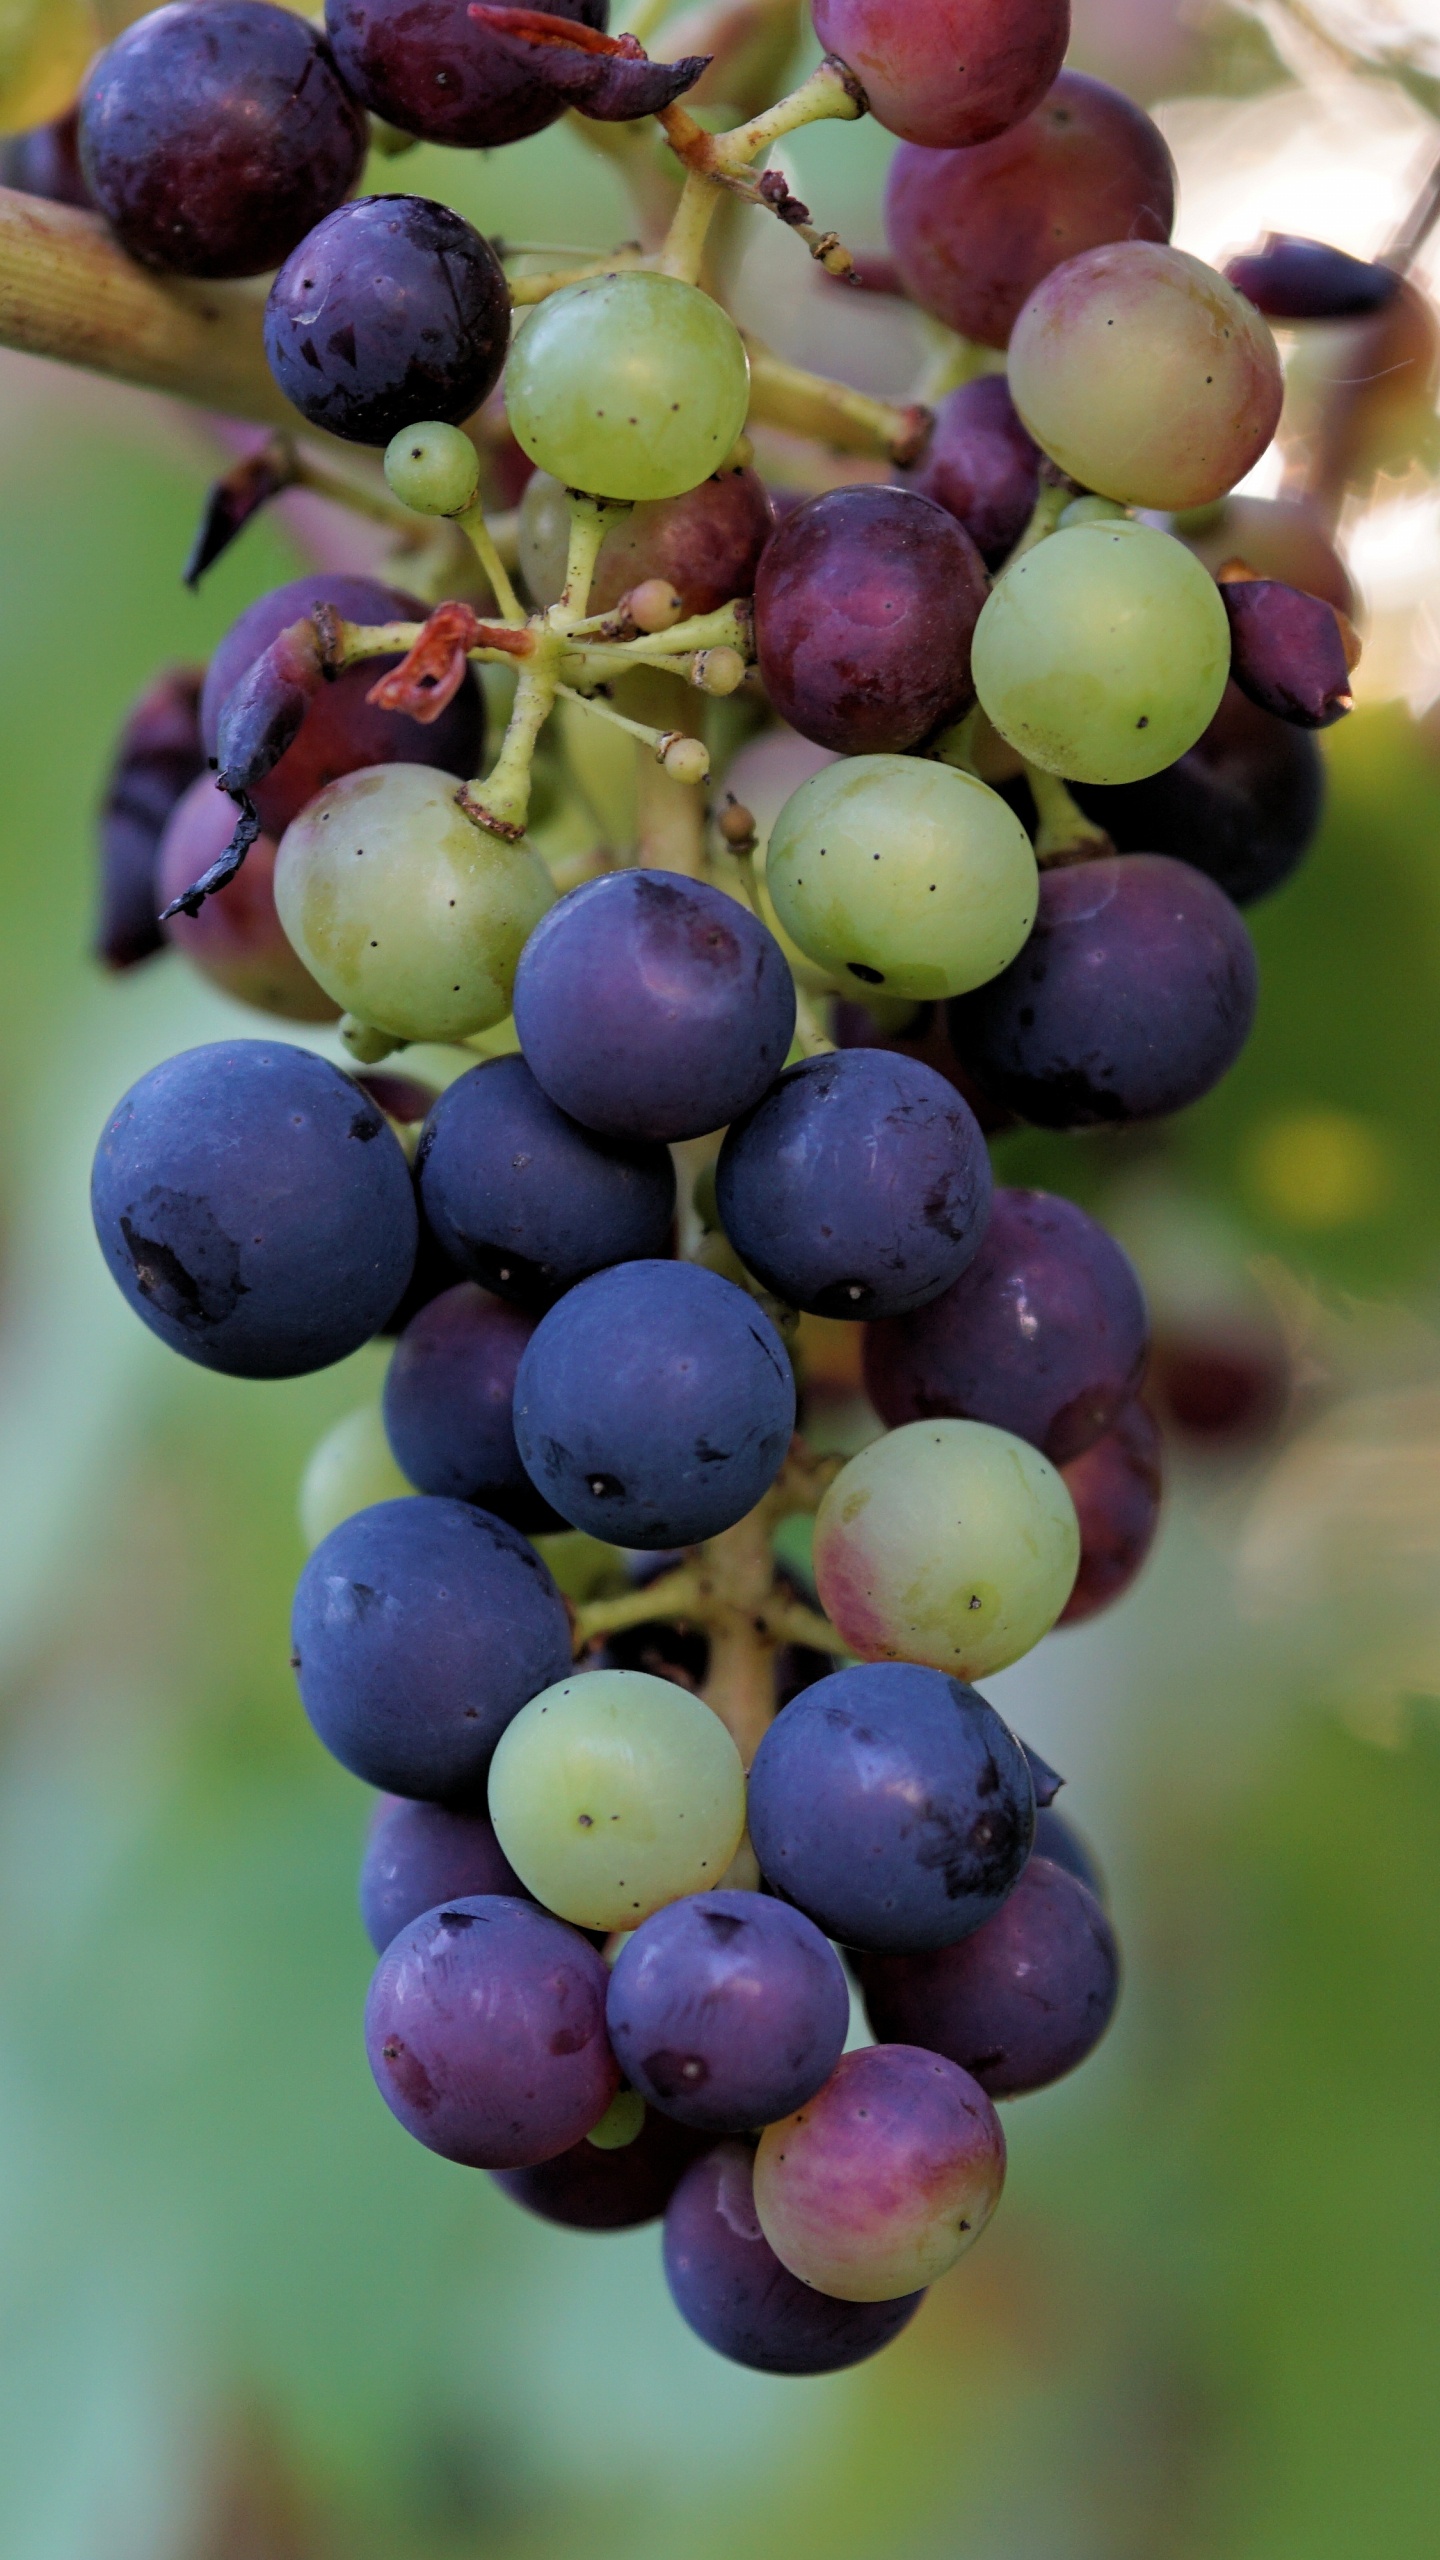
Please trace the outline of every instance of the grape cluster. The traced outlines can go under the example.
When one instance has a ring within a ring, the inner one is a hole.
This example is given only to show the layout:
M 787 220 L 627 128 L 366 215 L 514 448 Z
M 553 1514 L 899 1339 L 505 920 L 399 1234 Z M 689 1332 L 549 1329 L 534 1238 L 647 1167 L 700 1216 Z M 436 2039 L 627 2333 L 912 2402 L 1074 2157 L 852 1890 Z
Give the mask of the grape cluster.
M 682 2315 L 720 2351 L 770 2373 L 836 2370 L 884 2346 L 987 2223 L 1006 2169 L 997 2101 L 1049 2085 L 1093 2050 L 1115 2007 L 1119 1960 L 1099 1875 L 1051 1802 L 1060 1782 L 973 1686 L 1127 1589 L 1153 1540 L 1161 1490 L 1141 1288 L 1119 1245 L 1067 1199 L 994 1183 L 987 1132 L 1144 1124 L 1195 1103 L 1233 1064 L 1252 1026 L 1257 966 L 1240 907 L 1287 876 L 1319 819 L 1317 731 L 1349 706 L 1349 582 L 1317 530 L 1234 491 L 1276 431 L 1282 367 L 1266 320 L 1384 310 L 1384 277 L 1311 243 L 1273 242 L 1226 278 L 1170 245 L 1175 171 L 1150 119 L 1103 83 L 1065 70 L 1066 0 L 814 0 L 825 62 L 791 97 L 718 138 L 678 103 L 706 63 L 654 63 L 589 0 L 529 11 L 451 0 L 329 0 L 326 35 L 264 0 L 183 0 L 139 20 L 89 71 L 73 150 L 29 153 L 30 182 L 94 201 L 131 255 L 184 276 L 274 275 L 264 329 L 273 376 L 305 423 L 385 457 L 363 500 L 404 535 L 417 586 L 317 573 L 252 604 L 210 663 L 161 681 L 126 730 L 105 815 L 103 957 L 128 968 L 168 940 L 224 988 L 270 1015 L 341 1025 L 351 1064 L 264 1037 L 198 1047 L 146 1075 L 117 1106 L 95 1157 L 94 1220 L 112 1275 L 142 1321 L 182 1356 L 237 1377 L 290 1378 L 395 1334 L 382 1413 L 322 1452 L 291 1640 L 303 1709 L 327 1749 L 380 1796 L 360 1893 L 378 1959 L 364 2026 L 374 2079 L 402 2126 L 559 2224 L 601 2231 L 665 2216 L 665 2269 Z M 868 110 L 898 138 L 887 216 L 903 289 L 954 337 L 952 378 L 932 407 L 869 405 L 893 480 L 827 489 L 778 515 L 745 432 L 769 398 L 838 417 L 842 395 L 753 351 L 707 282 L 705 228 L 724 199 L 777 211 L 835 274 L 854 262 L 754 160 L 801 122 Z M 685 178 L 667 241 L 547 279 L 512 337 L 524 275 L 448 208 L 409 194 L 356 195 L 368 113 L 414 137 L 486 149 L 537 131 L 571 105 L 603 121 L 658 114 Z M 668 851 L 565 836 L 593 719 L 675 818 Z M 859 1328 L 878 1436 L 828 1458 L 807 1443 L 808 1349 L 824 1319 Z M 199 562 L 284 485 L 347 486 L 292 452 L 251 460 L 216 493 Z M 527 485 L 507 556 L 486 516 L 497 446 L 479 412 L 504 376 L 506 461 Z M 411 1042 L 451 1047 L 443 1091 L 376 1067 Z M 481 669 L 506 726 L 487 772 Z M 848 2051 L 853 1977 L 878 2042 Z M 775 1540 L 813 1514 L 813 1567 Z

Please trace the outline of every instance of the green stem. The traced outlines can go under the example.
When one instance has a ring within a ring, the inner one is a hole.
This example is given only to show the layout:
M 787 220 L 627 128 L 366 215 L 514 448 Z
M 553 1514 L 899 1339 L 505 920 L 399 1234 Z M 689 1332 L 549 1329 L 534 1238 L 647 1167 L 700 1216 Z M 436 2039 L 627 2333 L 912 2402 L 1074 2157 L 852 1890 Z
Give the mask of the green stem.
M 535 751 L 539 736 L 554 706 L 558 690 L 558 652 L 542 648 L 518 662 L 516 694 L 505 736 L 494 766 L 482 785 L 468 787 L 459 803 L 473 822 L 512 841 L 522 835 L 528 818 Z
M 490 529 L 482 506 L 477 501 L 457 522 L 472 544 L 505 621 L 522 625 L 527 619 Z
M 597 559 L 605 538 L 614 523 L 631 512 L 629 502 L 603 500 L 571 490 L 567 494 L 570 524 L 565 581 L 560 598 L 546 617 L 551 630 L 569 632 L 585 618 Z
M 1115 850 L 1107 831 L 1085 815 L 1062 778 L 1026 761 L 1024 768 L 1026 781 L 1035 805 L 1038 826 L 1035 843 L 1036 859 L 1041 868 L 1108 856 Z

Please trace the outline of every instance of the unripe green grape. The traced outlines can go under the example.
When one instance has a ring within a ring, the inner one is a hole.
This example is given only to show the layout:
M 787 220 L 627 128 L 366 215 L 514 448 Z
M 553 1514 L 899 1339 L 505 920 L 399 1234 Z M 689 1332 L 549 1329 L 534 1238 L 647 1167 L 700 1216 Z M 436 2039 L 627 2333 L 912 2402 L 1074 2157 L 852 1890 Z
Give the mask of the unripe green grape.
M 1049 772 L 1090 784 L 1127 784 L 1160 772 L 1194 745 L 1218 710 L 1230 671 L 1230 627 L 1218 589 L 1207 571 L 1179 541 L 1137 521 L 1080 524 L 1043 541 L 1005 572 L 981 611 L 971 657 L 979 700 L 994 727 L 1019 754 Z
M 682 280 L 636 270 L 586 280 L 553 294 L 537 307 L 516 337 L 508 363 L 505 388 L 508 423 L 526 454 L 566 485 L 605 497 L 638 501 L 675 497 L 699 485 L 724 461 L 743 429 L 749 401 L 749 363 L 736 326 L 712 298 Z
M 887 1434 L 849 1462 L 825 1496 L 815 1522 L 814 1571 L 821 1604 L 849 1647 L 864 1659 L 920 1662 L 969 1682 L 998 1671 L 1030 1651 L 1056 1622 L 1072 1590 L 1079 1564 L 1080 1530 L 1071 1496 L 1057 1469 L 1035 1448 L 1010 1433 L 972 1421 L 944 1419 L 910 1423 Z
M 546 1907 L 579 1926 L 607 1930 L 632 1927 L 666 1903 L 719 1884 L 741 1841 L 745 1818 L 745 1782 L 739 1754 L 725 1727 L 696 1696 L 672 1683 L 637 1671 L 598 1671 L 562 1680 L 529 1702 L 506 1728 L 492 1763 L 489 1791 L 491 1817 L 504 1853 L 527 1887 Z
M 1057 530 L 1066 530 L 1082 524 L 1111 522 L 1125 520 L 1127 511 L 1120 502 L 1091 494 L 1087 494 L 1073 500 L 1063 509 L 1058 522 Z
M 606 2113 L 584 2138 L 599 2151 L 616 2151 L 626 2148 L 637 2139 L 644 2126 L 646 2111 L 644 2100 L 636 2090 L 626 2088 L 618 2092 Z
M 549 873 L 529 843 L 512 844 L 473 824 L 456 804 L 459 781 L 432 768 L 395 764 L 358 771 L 328 786 L 286 831 L 275 868 L 275 900 L 286 934 L 326 993 L 361 1021 L 405 1040 L 454 1041 L 501 1023 L 510 1011 L 515 971 L 526 939 L 556 896 Z
M 415 1490 L 394 1461 L 378 1405 L 367 1405 L 342 1417 L 319 1441 L 305 1466 L 298 1501 L 300 1527 L 308 1549 L 312 1551 L 343 1521 L 375 1504 L 411 1494 Z
M 921 1001 L 953 997 L 988 982 L 1012 961 L 1033 928 L 1039 879 L 1029 838 L 1006 802 L 973 776 L 945 765 L 893 754 L 877 754 L 833 762 L 804 783 L 782 809 L 769 838 L 764 880 L 778 920 L 794 943 L 842 986 Z
M 429 422 L 407 429 L 393 439 L 384 457 L 384 474 L 393 493 L 405 505 L 421 515 L 456 517 L 467 511 L 477 498 L 479 480 L 479 456 L 463 430 L 444 422 Z

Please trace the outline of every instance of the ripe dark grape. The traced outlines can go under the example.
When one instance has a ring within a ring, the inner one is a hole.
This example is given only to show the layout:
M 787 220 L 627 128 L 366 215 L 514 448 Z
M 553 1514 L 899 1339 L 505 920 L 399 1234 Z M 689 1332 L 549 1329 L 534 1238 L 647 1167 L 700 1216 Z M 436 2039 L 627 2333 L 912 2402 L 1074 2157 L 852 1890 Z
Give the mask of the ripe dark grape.
M 260 275 L 276 267 L 319 221 L 343 201 L 360 175 L 369 141 L 366 119 L 342 82 L 327 42 L 293 13 L 262 0 L 179 0 L 130 26 L 96 59 L 80 99 L 80 150 L 89 189 L 131 255 L 151 266 L 206 279 Z
M 238 1040 L 192 1049 L 151 1070 L 120 1102 L 101 1139 L 92 1176 L 92 1204 L 97 1234 L 113 1276 L 136 1314 L 172 1348 L 201 1365 L 245 1377 L 288 1377 L 327 1367 L 374 1336 L 401 1294 L 416 1258 L 417 1217 L 405 1153 L 377 1110 L 337 1068 L 303 1050 L 273 1042 Z
M 1004 349 L 1024 302 L 1049 273 L 1074 255 L 1116 240 L 1168 242 L 1174 220 L 1176 173 L 1165 139 L 1142 109 L 1108 83 L 1068 69 L 1027 117 L 993 140 L 948 152 L 903 145 L 892 160 L 886 195 L 886 227 L 906 292 L 925 310 L 969 340 Z
M 385 194 L 343 204 L 314 229 L 288 259 L 272 287 L 265 314 L 265 349 L 278 385 L 309 423 L 348 440 L 383 448 L 404 428 L 430 418 L 459 425 L 479 408 L 499 379 L 508 346 L 510 302 L 502 266 L 488 242 L 456 213 L 426 198 Z
M 909 142 L 943 149 L 980 143 L 1007 130 L 1029 112 L 1047 92 L 1063 61 L 1071 29 L 1068 0 L 935 0 L 811 0 L 818 40 L 857 74 L 876 121 Z
M 610 612 L 628 592 L 648 580 L 659 580 L 674 589 L 685 616 L 708 614 L 733 598 L 752 594 L 759 560 L 776 522 L 773 502 L 758 474 L 747 466 L 728 464 L 682 496 L 638 504 L 619 520 L 603 540 L 590 586 L 590 612 Z M 557 602 L 564 585 L 570 517 L 561 483 L 538 471 L 528 485 L 521 509 L 520 556 L 527 587 L 538 606 Z
M 487 1816 L 480 1812 L 459 1812 L 433 1804 L 389 1797 L 378 1808 L 367 1840 L 359 1881 L 361 1918 L 377 1954 L 382 1953 L 403 1929 L 444 1902 L 475 1895 L 499 1894 L 523 1900 L 531 1899 L 501 1851 Z
M 464 1272 L 519 1304 L 542 1308 L 577 1281 L 610 1263 L 664 1255 L 669 1246 L 676 1196 L 674 1166 L 667 1149 L 653 1142 L 603 1137 L 571 1120 L 548 1098 L 522 1057 L 510 1056 L 475 1067 L 452 1084 L 430 1112 L 417 1154 L 416 1167 L 424 1215 L 443 1252 Z
M 425 2146 L 466 2166 L 500 2170 L 526 2167 L 555 2157 L 585 2137 L 611 2105 L 619 2077 L 604 2034 L 606 1967 L 583 1936 L 530 1903 L 499 1895 L 466 1897 L 415 1920 L 388 1948 L 378 1964 L 366 2004 L 365 2045 L 378 2088 L 399 2121 Z
M 1358 610 L 1355 590 L 1345 566 L 1312 507 L 1301 499 L 1264 499 L 1234 493 L 1215 506 L 1179 521 L 1176 532 L 1215 575 L 1237 560 L 1261 579 L 1277 579 L 1326 600 L 1351 619 Z
M 1254 950 L 1239 913 L 1210 879 L 1169 857 L 1143 854 L 1101 860 L 1042 874 L 1039 915 L 1030 941 L 1003 975 L 951 1005 L 952 1038 L 963 1061 L 994 1098 L 1041 1127 L 1070 1129 L 1163 1117 L 1200 1099 L 1236 1061 L 1254 1020 L 1258 975 Z
M 395 1347 L 384 1389 L 385 1429 L 398 1465 L 417 1491 L 477 1504 L 530 1535 L 563 1525 L 537 1493 L 520 1462 L 512 1419 L 514 1384 L 520 1361 L 535 1327 L 535 1319 L 467 1280 L 443 1292 L 412 1317 Z
M 1104 1908 L 1108 1899 L 1102 1872 L 1088 1845 L 1068 1818 L 1051 1807 L 1037 1811 L 1032 1860 L 1043 1858 L 1077 1878 Z
M 526 1061 L 551 1101 L 583 1126 L 613 1137 L 667 1142 L 705 1134 L 729 1123 L 758 1099 L 785 1064 L 795 1022 L 794 984 L 779 945 L 749 911 L 720 891 L 668 872 L 644 869 L 609 874 L 569 894 L 542 919 L 524 949 L 515 983 L 514 1018 Z
M 1081 1525 L 1081 1560 L 1075 1586 L 1057 1624 L 1079 1624 L 1109 1607 L 1131 1587 L 1149 1555 L 1158 1527 L 1163 1488 L 1161 1435 L 1146 1405 L 1135 1399 L 1125 1407 L 1112 1427 L 1094 1445 L 1062 1470 Z
M 238 1000 L 296 1022 L 334 1022 L 339 1009 L 311 977 L 283 932 L 275 906 L 273 884 L 277 848 L 272 838 L 262 836 L 250 849 L 243 867 L 220 891 L 208 898 L 197 916 L 174 914 L 164 929 L 167 938 L 199 972 Z M 202 774 L 173 811 L 160 848 L 154 890 L 156 914 L 177 898 L 221 856 L 235 833 L 236 808 L 209 774 Z
M 765 549 L 755 583 L 756 640 L 762 678 L 774 710 L 804 736 L 846 754 L 907 750 L 972 700 L 971 641 L 988 589 L 983 563 L 963 524 L 917 491 L 869 485 L 827 492 L 787 516 Z
M 843 1670 L 805 1690 L 766 1733 L 750 1774 L 750 1834 L 765 1878 L 832 1935 L 851 1945 L 898 1951 L 949 1945 L 986 1921 L 1010 1892 L 1030 1853 L 1035 1811 L 1032 1781 L 1023 1748 L 977 1691 L 938 1672 L 908 1664 L 880 1663 Z
M 952 1287 L 919 1312 L 867 1329 L 864 1374 L 870 1398 L 888 1427 L 943 1415 L 982 1421 L 1027 1439 L 1060 1466 L 1078 1457 L 1108 1431 L 1141 1384 L 1148 1344 L 1148 1317 L 1138 1279 L 1125 1254 L 1105 1230 L 1072 1202 L 1045 1192 L 1000 1188 L 979 1251 Z
M 923 2300 L 923 2290 L 882 2302 L 842 2302 L 803 2283 L 782 2265 L 762 2233 L 753 2198 L 753 2156 L 742 2143 L 725 2143 L 691 2166 L 675 2191 L 665 2217 L 664 2265 L 673 2300 L 685 2321 L 709 2346 L 738 2364 L 769 2374 L 812 2375 L 843 2370 L 880 2351 L 907 2326 Z
M 1228 280 L 1270 319 L 1335 321 L 1367 317 L 1388 308 L 1401 291 L 1401 278 L 1395 269 L 1376 262 L 1361 260 L 1320 241 L 1293 235 L 1269 233 L 1260 249 L 1231 258 L 1224 270 Z
M 606 2010 L 611 2044 L 627 2079 L 651 2104 L 696 2130 L 718 2135 L 738 2133 L 794 2112 L 823 2085 L 839 2062 L 849 2025 L 849 1992 L 839 1959 L 818 1929 L 799 1911 L 756 1893 L 723 1891 L 685 1897 L 649 1917 L 623 1947 L 612 1970 Z
M 542 1320 L 522 1360 L 515 1396 L 515 1427 L 522 1460 L 545 1499 L 571 1524 L 620 1545 L 659 1550 L 680 1547 L 720 1534 L 754 1508 L 780 1471 L 794 1427 L 796 1387 L 780 1337 L 752 1298 L 729 1282 L 693 1264 L 642 1260 L 622 1264 L 583 1281 Z
M 619 2149 L 601 2148 L 586 2139 L 546 2162 L 527 2168 L 493 2173 L 495 2184 L 515 2202 L 541 2218 L 569 2229 L 603 2232 L 632 2228 L 660 2218 L 689 2166 L 710 2147 L 708 2140 L 647 2107 L 643 2126 L 634 2140 Z
M 1238 906 L 1247 905 L 1283 884 L 1309 850 L 1319 830 L 1325 799 L 1325 768 L 1314 737 L 1258 708 L 1232 683 L 1209 729 L 1178 762 L 1143 782 L 1115 787 L 1079 786 L 1076 795 L 1087 813 L 1100 821 L 1121 853 L 1161 852 L 1206 874 Z
M 884 1032 L 866 1006 L 839 998 L 831 1008 L 831 1030 L 839 1049 L 873 1049 L 919 1061 L 941 1076 L 962 1097 L 987 1137 L 1014 1126 L 1012 1116 L 991 1103 L 953 1054 L 944 1004 L 920 1004 L 899 1032 Z
M 1157 1329 L 1148 1391 L 1167 1426 L 1201 1449 L 1254 1446 L 1270 1437 L 1283 1421 L 1292 1391 L 1292 1365 L 1284 1334 L 1274 1318 L 1250 1313 L 1214 1316 L 1210 1321 L 1173 1322 Z
M 742 1261 L 782 1300 L 809 1313 L 857 1319 L 902 1315 L 938 1296 L 971 1262 L 984 1232 L 991 1194 L 990 1162 L 977 1122 L 958 1094 L 927 1066 L 873 1049 L 855 1049 L 797 1063 L 726 1136 L 715 1186 L 721 1220 Z
M 995 569 L 1009 554 L 1028 524 L 1038 495 L 1040 453 L 1018 416 L 1003 375 L 986 375 L 960 386 L 939 402 L 929 447 L 915 484 L 921 493 L 945 508 L 967 531 L 987 566 Z
M 376 764 L 402 762 L 467 775 L 477 771 L 484 748 L 484 703 L 473 675 L 468 675 L 451 705 L 430 725 L 370 705 L 368 692 L 399 660 L 388 656 L 354 666 L 323 686 L 311 702 L 298 736 L 272 771 L 257 783 L 252 794 L 264 830 L 278 841 L 294 818 L 333 780 Z M 424 620 L 425 608 L 417 600 L 374 579 L 325 573 L 306 576 L 266 593 L 242 613 L 215 650 L 205 679 L 201 715 L 205 754 L 215 756 L 225 704 L 265 650 L 283 632 L 325 604 L 345 619 L 361 624 Z
M 391 0 L 327 0 L 327 28 L 343 73 L 365 106 L 402 130 L 451 147 L 490 149 L 525 138 L 552 123 L 570 105 L 606 121 L 654 113 L 691 87 L 704 66 L 703 57 L 665 64 L 529 38 L 518 26 L 504 24 L 505 12 L 459 0 L 408 0 L 402 9 Z M 603 33 L 608 21 L 608 0 L 548 0 L 543 19 Z
M 1326 601 L 1276 581 L 1255 579 L 1226 582 L 1219 589 L 1232 625 L 1232 679 L 1258 707 L 1296 726 L 1311 730 L 1330 727 L 1352 707 L 1349 660 L 1337 613 Z
M 164 947 L 156 877 L 161 839 L 174 808 L 206 768 L 199 718 L 202 672 L 181 667 L 164 673 L 135 703 L 117 743 L 99 818 L 99 910 L 95 938 L 96 956 L 114 971 L 125 971 Z
M 994 2098 L 1016 2097 L 1051 2084 L 1088 2058 L 1110 2022 L 1119 1991 L 1119 1951 L 1106 1914 L 1083 1882 L 1045 1858 L 1035 1857 L 996 1916 L 959 1944 L 921 1955 L 861 1956 L 858 1967 L 871 2023 L 882 2042 L 918 2045 L 938 2053 L 965 2070 Z
M 91 210 L 95 205 L 80 162 L 78 108 L 54 121 L 7 136 L 0 145 L 0 184 L 42 199 Z
M 375 1787 L 401 1795 L 466 1806 L 483 1803 L 487 1767 L 502 1731 L 530 1698 L 568 1673 L 571 1661 L 570 1625 L 562 1598 L 535 1550 L 506 1523 L 465 1503 L 419 1495 L 378 1504 L 344 1521 L 311 1555 L 297 1589 L 292 1622 L 292 1657 L 305 1710 L 320 1739 L 343 1765 Z

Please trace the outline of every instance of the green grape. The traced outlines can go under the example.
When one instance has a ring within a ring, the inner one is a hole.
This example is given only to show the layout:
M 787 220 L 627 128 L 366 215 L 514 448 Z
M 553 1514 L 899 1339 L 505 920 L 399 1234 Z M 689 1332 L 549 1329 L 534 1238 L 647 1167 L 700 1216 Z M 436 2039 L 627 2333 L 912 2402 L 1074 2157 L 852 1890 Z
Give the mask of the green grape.
M 691 284 L 663 275 L 633 271 L 591 279 L 556 292 L 536 308 L 514 341 L 506 374 L 506 406 L 511 429 L 530 457 L 564 484 L 606 497 L 639 501 L 677 496 L 699 485 L 724 461 L 744 427 L 749 397 L 749 364 L 739 333 L 719 304 Z
M 1062 511 L 1057 529 L 1064 530 L 1082 524 L 1126 520 L 1126 509 L 1118 501 L 1093 495 L 1083 495 L 1069 503 Z
M 644 2126 L 646 2110 L 644 2100 L 636 2090 L 626 2088 L 619 2091 L 605 2114 L 584 2138 L 598 2150 L 614 2151 L 626 2148 L 637 2139 Z
M 843 1469 L 821 1504 L 815 1527 L 814 1572 L 822 1606 L 849 1646 L 864 1659 L 914 1661 L 971 1681 L 1000 1670 L 1030 1650 L 1055 1623 L 1072 1590 L 1079 1564 L 1079 1527 L 1070 1493 L 1056 1468 L 1033 1446 L 1002 1430 L 972 1421 L 945 1419 L 905 1424 L 866 1448 Z
M 476 500 L 479 482 L 479 458 L 475 447 L 461 429 L 443 422 L 429 422 L 407 429 L 393 439 L 384 458 L 385 477 L 396 498 L 419 514 L 453 518 L 466 512 Z
M 718 1885 L 740 1844 L 745 1818 L 745 1782 L 739 1752 L 719 1719 L 693 1693 L 646 1673 L 601 1670 L 564 1679 L 529 1702 L 506 1728 L 492 1762 L 489 1797 L 492 1822 L 505 1854 L 529 1890 L 552 1911 L 584 1928 L 632 1928 L 666 1902 Z
M 333 1529 L 359 1511 L 414 1492 L 392 1455 L 379 1406 L 367 1405 L 344 1416 L 319 1440 L 306 1465 L 299 1490 L 298 1507 L 300 1527 L 308 1549 L 313 1551 Z
M 1026 831 L 1004 801 L 984 783 L 952 767 L 894 754 L 877 754 L 831 763 L 802 785 L 784 806 L 769 838 L 765 878 L 779 923 L 803 952 L 844 986 L 922 1001 L 959 995 L 989 981 L 1009 964 L 1030 934 L 1037 910 L 1038 874 Z
M 287 830 L 274 871 L 276 903 L 285 933 L 318 982 L 350 1015 L 404 1040 L 452 1041 L 500 1024 L 510 1011 L 515 970 L 526 939 L 556 896 L 549 873 L 529 843 L 511 844 L 472 823 L 456 804 L 457 780 L 432 768 L 395 764 L 364 769 L 329 785 Z
M 1003 738 L 1031 763 L 1069 779 L 1092 784 L 1133 783 L 1165 769 L 1196 743 L 1219 707 L 1230 669 L 1229 621 L 1213 578 L 1180 542 L 1139 522 L 1080 524 L 1047 538 L 1004 573 L 981 613 L 973 645 L 974 676 L 982 707 Z

